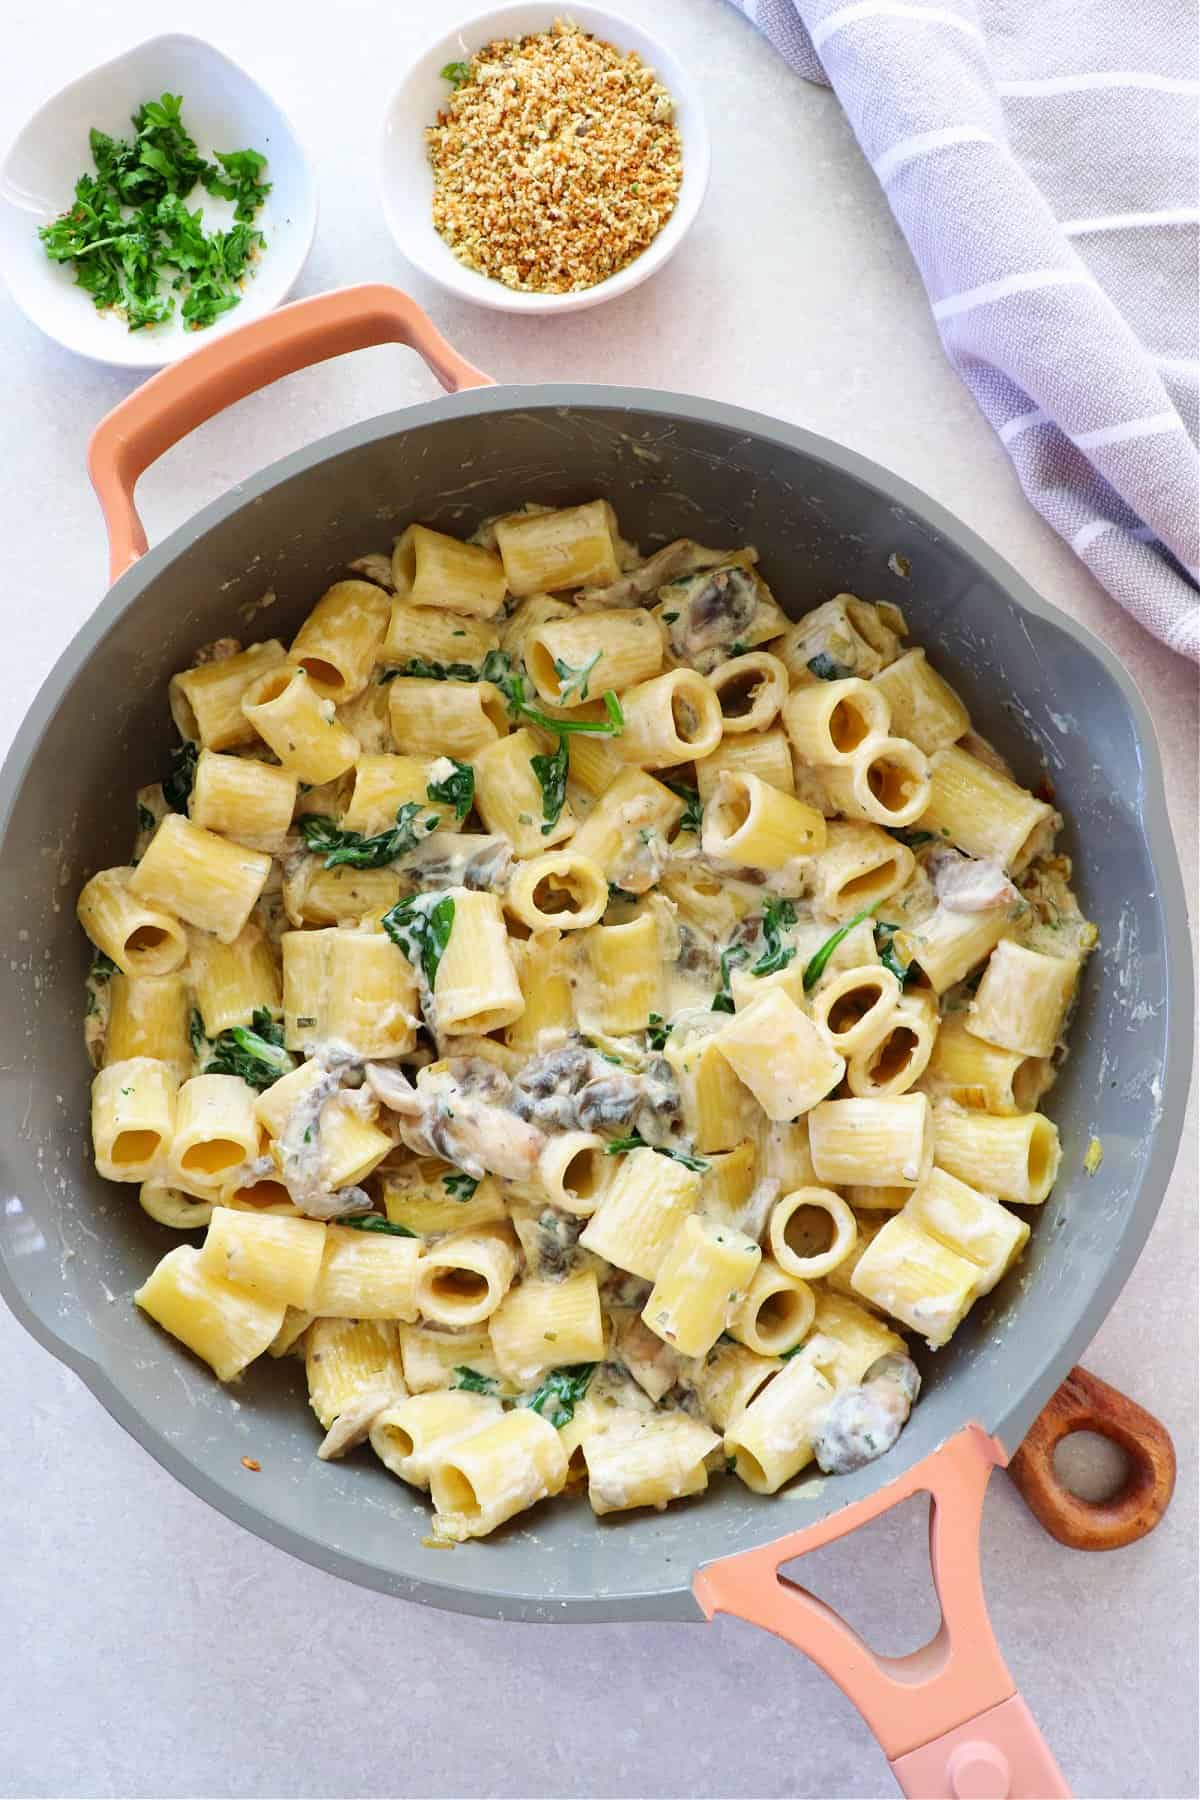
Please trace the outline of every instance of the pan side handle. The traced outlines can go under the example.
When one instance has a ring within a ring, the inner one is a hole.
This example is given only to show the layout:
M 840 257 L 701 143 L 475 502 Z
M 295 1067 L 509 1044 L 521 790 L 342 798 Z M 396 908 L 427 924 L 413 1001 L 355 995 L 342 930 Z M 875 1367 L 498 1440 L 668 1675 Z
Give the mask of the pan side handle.
M 842 1688 L 877 1736 L 903 1793 L 931 1800 L 1060 1800 L 1070 1791 L 1004 1663 L 989 1622 L 981 1577 L 979 1535 L 984 1493 L 992 1469 L 1005 1463 L 1004 1449 L 977 1426 L 970 1424 L 890 1485 L 803 1530 L 705 1566 L 694 1579 L 695 1596 L 708 1619 L 721 1612 L 756 1623 L 804 1651 Z M 879 1657 L 831 1607 L 779 1572 L 782 1564 L 840 1538 L 914 1494 L 930 1495 L 930 1561 L 943 1620 L 928 1644 L 902 1657 Z
M 111 578 L 114 582 L 147 550 L 147 539 L 133 499 L 137 480 L 155 460 L 196 427 L 239 400 L 289 374 L 341 354 L 387 342 L 403 343 L 416 351 L 448 392 L 491 384 L 491 378 L 462 358 L 443 338 L 424 311 L 398 289 L 382 284 L 361 284 L 290 303 L 215 340 L 158 373 L 118 405 L 95 428 L 88 449 L 88 471 L 104 514 L 109 537 Z

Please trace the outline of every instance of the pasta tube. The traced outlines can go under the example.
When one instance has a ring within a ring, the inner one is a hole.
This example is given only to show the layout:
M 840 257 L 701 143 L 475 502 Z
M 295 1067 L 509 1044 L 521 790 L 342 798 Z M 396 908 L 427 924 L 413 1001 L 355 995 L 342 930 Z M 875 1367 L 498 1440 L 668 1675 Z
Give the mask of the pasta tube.
M 925 814 L 931 795 L 929 765 L 925 756 L 913 743 L 898 737 L 870 734 L 843 761 L 821 770 L 823 786 L 839 813 L 895 829 L 911 825 Z
M 929 1092 L 952 1100 L 967 1108 L 975 1108 L 999 1115 L 1033 1111 L 1053 1075 L 1046 1059 L 1026 1057 L 1019 1052 L 1002 1049 L 973 1034 L 966 1015 L 956 1014 L 942 1018 L 923 1081 Z
M 815 1172 L 820 1183 L 835 1187 L 851 1184 L 867 1187 L 915 1186 L 931 1164 L 933 1153 L 932 1115 L 924 1094 L 908 1094 L 893 1098 L 854 1098 L 820 1102 L 808 1115 L 809 1143 Z
M 242 710 L 253 731 L 268 745 L 288 772 L 309 785 L 318 786 L 334 780 L 352 767 L 362 749 L 357 738 L 337 721 L 333 700 L 324 697 L 304 669 L 290 662 L 277 666 L 250 684 L 241 697 Z
M 180 1245 L 166 1254 L 134 1296 L 136 1304 L 152 1319 L 210 1365 L 219 1380 L 233 1381 L 248 1364 L 267 1349 L 282 1325 L 285 1304 L 255 1294 L 217 1277 L 200 1266 L 201 1251 L 190 1245 Z
M 843 1058 L 831 1048 L 816 1027 L 787 994 L 776 988 L 733 1016 L 715 1035 L 717 1048 L 772 1121 L 791 1120 L 810 1109 L 839 1083 L 846 1067 Z
M 761 1357 L 782 1356 L 802 1342 L 812 1325 L 816 1303 L 812 1291 L 803 1280 L 784 1271 L 769 1257 L 760 1263 L 747 1291 L 727 1327 L 728 1334 Z
M 272 1217 L 218 1207 L 213 1213 L 198 1263 L 202 1270 L 273 1301 L 307 1311 L 315 1291 L 324 1252 L 326 1226 L 314 1220 Z
M 998 860 L 1009 874 L 1022 870 L 1045 841 L 1055 815 L 1053 809 L 1006 776 L 955 745 L 937 752 L 931 759 L 929 800 L 919 819 L 920 828 L 942 836 L 973 857 Z
M 532 759 L 540 753 L 539 741 L 529 729 L 521 728 L 476 751 L 473 760 L 475 775 L 475 805 L 488 831 L 506 836 L 518 857 L 531 857 L 572 835 L 575 829 L 575 817 L 569 805 L 562 803 L 554 820 L 547 819 L 549 774 L 541 779 Z
M 349 702 L 366 687 L 388 630 L 392 609 L 390 597 L 373 582 L 344 579 L 326 591 L 300 627 L 289 653 L 290 660 L 305 670 L 315 691 L 338 704 Z
M 862 746 L 867 740 L 885 737 L 890 729 L 890 708 L 881 690 L 875 684 L 853 678 L 818 682 L 794 689 L 783 706 L 783 723 L 793 749 L 802 762 L 817 767 L 851 765 Z
M 418 1240 L 369 1233 L 331 1224 L 326 1230 L 326 1240 L 321 1268 L 310 1309 L 318 1317 L 413 1321 L 417 1317 L 416 1280 L 421 1248 Z
M 484 1035 L 514 1022 L 523 1012 L 524 1002 L 512 957 L 500 902 L 496 895 L 462 889 L 453 889 L 454 913 L 451 935 L 439 963 L 434 988 L 438 1033 Z
M 172 715 L 181 737 L 215 752 L 252 744 L 256 733 L 242 710 L 241 701 L 246 690 L 263 675 L 286 662 L 286 653 L 281 642 L 270 640 L 223 659 L 207 662 L 172 676 L 169 686 L 169 702 Z
M 872 688 L 886 699 L 891 715 L 891 727 L 897 735 L 910 740 L 930 756 L 954 743 L 970 730 L 970 717 L 957 692 L 929 665 L 924 649 L 916 648 L 899 657 L 875 675 Z
M 304 1354 L 310 1405 L 326 1435 L 317 1455 L 328 1461 L 366 1439 L 380 1411 L 403 1400 L 405 1393 L 397 1329 L 389 1320 L 313 1319 L 306 1331 Z
M 551 619 L 527 632 L 524 641 L 525 665 L 541 699 L 561 706 L 577 703 L 611 690 L 620 694 L 650 680 L 662 670 L 664 641 L 657 620 L 643 610 L 578 614 L 566 619 Z
M 177 813 L 166 814 L 129 881 L 128 890 L 136 899 L 169 912 L 229 944 L 242 932 L 271 872 L 271 856 L 246 849 L 197 826 Z
M 697 786 L 703 805 L 708 806 L 723 773 L 752 775 L 787 794 L 795 792 L 795 775 L 788 741 L 782 727 L 771 727 L 763 731 L 723 737 L 716 749 L 696 763 Z
M 990 1293 L 1021 1253 L 1030 1236 L 1030 1225 L 992 1199 L 936 1166 L 912 1194 L 903 1215 L 923 1231 L 977 1267 L 976 1294 Z
M 451 612 L 491 620 L 503 607 L 506 587 L 504 570 L 499 557 L 489 550 L 414 523 L 396 540 L 392 560 L 393 584 L 398 597 L 420 607 L 441 608 Z
M 721 740 L 723 726 L 720 702 L 710 682 L 694 670 L 679 667 L 629 688 L 623 698 L 624 728 L 614 743 L 618 754 L 626 762 L 659 769 L 686 763 L 711 754 Z
M 851 1281 L 855 1291 L 925 1338 L 931 1348 L 939 1348 L 947 1342 L 977 1296 L 978 1267 L 922 1230 L 905 1210 L 889 1218 L 861 1258 Z
M 509 726 L 507 706 L 501 690 L 491 682 L 443 681 L 406 677 L 391 681 L 387 687 L 390 728 L 397 750 L 407 755 L 430 758 L 446 755 L 459 760 L 467 759 L 505 735 Z
M 755 650 L 731 658 L 713 670 L 708 678 L 719 704 L 725 738 L 766 731 L 774 724 L 788 695 L 788 672 L 777 657 L 765 650 Z
M 717 1430 L 723 1432 L 761 1390 L 770 1377 L 784 1366 L 780 1358 L 760 1356 L 743 1345 L 733 1341 L 719 1340 L 690 1373 L 687 1379 L 698 1400 L 705 1419 Z
M 784 1196 L 773 1206 L 768 1227 L 768 1239 L 775 1262 L 783 1272 L 807 1282 L 828 1275 L 844 1263 L 854 1249 L 858 1230 L 854 1215 L 844 1199 L 830 1189 L 806 1186 Z
M 1078 979 L 1079 965 L 1075 959 L 1048 956 L 1003 939 L 992 952 L 967 1018 L 967 1029 L 989 1044 L 1033 1058 L 1049 1058 L 1059 1042 Z
M 119 868 L 99 872 L 84 885 L 77 903 L 78 918 L 89 938 L 126 975 L 132 977 L 164 976 L 177 970 L 187 957 L 188 937 L 176 918 L 165 911 L 145 904 L 129 887 L 134 870 Z
M 562 931 L 578 930 L 597 923 L 608 906 L 608 889 L 602 870 L 590 857 L 581 856 L 573 848 L 526 858 L 513 871 L 503 903 L 509 914 L 533 931 L 555 928 Z
M 509 589 L 517 597 L 583 586 L 604 587 L 616 581 L 620 573 L 614 541 L 615 519 L 608 502 L 599 501 L 543 513 L 514 514 L 496 522 L 495 535 Z
M 256 1009 L 278 1014 L 281 1003 L 280 971 L 273 946 L 256 925 L 249 924 L 228 945 L 208 936 L 192 941 L 191 970 L 195 1002 L 208 1036 L 214 1038 L 234 1026 L 249 1026 Z
M 725 771 L 704 811 L 702 843 L 705 854 L 731 863 L 771 870 L 778 869 L 794 858 L 818 855 L 826 843 L 826 822 L 818 811 L 755 776 Z
M 517 1250 L 511 1231 L 505 1223 L 453 1233 L 426 1249 L 417 1272 L 415 1291 L 416 1309 L 426 1320 L 456 1329 L 478 1324 L 496 1312 L 512 1282 L 517 1269 Z
M 379 655 L 379 662 L 404 667 L 414 661 L 479 668 L 490 652 L 500 648 L 500 637 L 495 625 L 462 613 L 450 612 L 434 606 L 414 604 L 410 599 L 397 597 L 392 600 L 388 627 Z
M 813 1460 L 813 1439 L 822 1417 L 836 1390 L 803 1351 L 789 1361 L 733 1419 L 724 1433 L 725 1457 L 733 1460 L 735 1473 L 753 1492 L 773 1494 Z
M 175 1128 L 170 1150 L 170 1176 L 177 1186 L 202 1198 L 215 1198 L 233 1170 L 258 1156 L 259 1138 L 254 1091 L 236 1075 L 202 1074 L 187 1080 L 178 1091 Z
M 857 821 L 827 821 L 825 848 L 815 864 L 814 904 L 820 913 L 834 921 L 843 921 L 864 910 L 874 908 L 909 884 L 916 864 L 911 850 L 877 826 Z
M 520 1390 L 534 1386 L 547 1369 L 601 1361 L 605 1353 L 604 1328 L 596 1274 L 589 1268 L 554 1282 L 527 1277 L 511 1290 L 489 1320 L 489 1334 L 496 1361 L 503 1374 Z
M 254 850 L 278 852 L 290 828 L 297 797 L 297 777 L 285 769 L 251 758 L 202 750 L 198 758 L 189 805 L 189 815 L 193 823 Z
M 758 1243 L 739 1230 L 692 1214 L 685 1220 L 663 1256 L 653 1288 L 641 1315 L 649 1329 L 685 1357 L 705 1356 L 725 1328 L 730 1314 L 740 1305 L 762 1258 Z
M 686 1216 L 695 1209 L 700 1193 L 699 1175 L 677 1162 L 645 1147 L 623 1154 L 619 1168 L 579 1240 L 582 1246 L 624 1270 L 647 1280 L 654 1280 L 670 1243 Z
M 431 1491 L 437 1515 L 436 1528 L 441 1535 L 459 1541 L 486 1535 L 516 1514 L 561 1491 L 566 1481 L 567 1457 L 554 1427 L 531 1409 L 517 1409 L 461 1439 L 431 1461 Z
M 997 1117 L 942 1102 L 934 1112 L 934 1138 L 937 1164 L 964 1182 L 999 1199 L 1022 1205 L 1041 1204 L 1047 1197 L 1057 1176 L 1061 1155 L 1058 1130 L 1050 1119 L 1037 1112 L 1011 1117 Z
M 637 1415 L 626 1430 L 616 1428 L 588 1436 L 582 1449 L 587 1463 L 589 1500 L 596 1515 L 651 1505 L 662 1510 L 669 1501 L 707 1489 L 706 1459 L 721 1442 L 716 1433 L 682 1412 Z
M 389 1406 L 375 1417 L 370 1429 L 371 1446 L 390 1472 L 414 1486 L 428 1490 L 434 1461 L 451 1452 L 460 1439 L 472 1435 L 502 1416 L 500 1399 L 476 1392 L 452 1389 L 414 1394 Z
M 118 971 L 109 978 L 110 1008 L 102 1062 L 106 1065 L 138 1057 L 150 1057 L 169 1065 L 177 1080 L 184 1080 L 191 1071 L 193 1055 L 189 1037 L 188 988 L 179 974 L 157 977 L 126 977 Z
M 154 1172 L 170 1150 L 176 1129 L 178 1081 L 169 1065 L 152 1057 L 139 1056 L 106 1065 L 92 1082 L 91 1119 L 94 1154 L 98 1174 L 110 1180 L 142 1183 Z

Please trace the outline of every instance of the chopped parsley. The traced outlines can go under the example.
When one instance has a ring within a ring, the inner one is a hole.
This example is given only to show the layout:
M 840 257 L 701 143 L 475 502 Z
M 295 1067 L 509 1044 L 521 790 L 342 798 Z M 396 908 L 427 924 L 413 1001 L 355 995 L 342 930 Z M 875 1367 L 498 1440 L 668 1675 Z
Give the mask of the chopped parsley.
M 702 827 L 702 806 L 698 791 L 692 787 L 663 778 L 664 783 L 674 794 L 685 802 L 685 809 L 679 822 L 679 829 L 699 834 Z
M 479 1184 L 478 1180 L 461 1171 L 442 1177 L 442 1184 L 448 1196 L 456 1201 L 465 1202 L 473 1197 Z
M 240 302 L 239 285 L 265 240 L 252 223 L 271 187 L 260 179 L 267 158 L 253 149 L 218 152 L 215 164 L 205 161 L 181 119 L 182 96 L 165 93 L 157 100 L 146 101 L 133 116 L 134 139 L 117 139 L 93 127 L 88 137 L 96 174 L 83 173 L 76 182 L 72 207 L 38 231 L 46 254 L 54 262 L 74 265 L 76 284 L 89 293 L 97 310 L 120 309 L 131 331 L 161 323 L 173 315 L 180 296 L 180 315 L 189 329 L 205 328 Z M 202 210 L 189 211 L 185 202 L 199 182 L 212 195 L 234 202 L 234 220 L 227 230 L 206 231 Z
M 193 784 L 198 757 L 197 745 L 189 739 L 171 749 L 169 773 L 161 783 L 164 800 L 171 810 L 186 814 Z
M 116 970 L 116 964 L 103 951 L 97 950 L 88 971 L 89 979 L 96 982 L 106 982 Z
M 399 902 L 382 916 L 382 924 L 389 937 L 404 953 L 415 970 L 420 971 L 429 990 L 433 989 L 439 964 L 452 933 L 455 914 L 455 901 L 451 895 L 433 892 L 411 896 Z
M 893 833 L 899 840 L 911 849 L 916 849 L 930 842 L 938 841 L 938 834 L 925 830 L 899 830 Z
M 456 1379 L 452 1387 L 470 1392 L 485 1395 L 494 1395 L 498 1389 L 496 1380 L 468 1366 L 455 1366 L 454 1371 Z
M 364 870 L 385 866 L 413 849 L 418 842 L 416 820 L 422 809 L 421 802 L 411 801 L 398 806 L 394 825 L 384 832 L 366 838 L 358 832 L 341 829 L 330 817 L 319 814 L 304 814 L 299 821 L 299 829 L 309 852 L 324 856 L 324 868 L 331 869 L 343 864 Z M 439 822 L 435 816 L 431 824 L 426 822 L 426 830 L 435 828 Z
M 560 683 L 559 700 L 565 704 L 569 696 L 576 695 L 580 701 L 586 701 L 588 697 L 588 678 L 603 654 L 599 648 L 585 664 L 575 667 L 558 658 L 554 658 L 554 668 Z
M 452 758 L 453 772 L 442 781 L 428 783 L 426 790 L 427 798 L 431 801 L 453 805 L 457 823 L 462 823 L 469 813 L 474 802 L 475 782 L 475 771 L 471 765 Z
M 844 679 L 853 675 L 853 669 L 839 663 L 831 656 L 824 652 L 819 652 L 807 661 L 806 668 L 819 680 L 830 681 Z
M 752 967 L 751 973 L 759 978 L 783 969 L 789 965 L 797 953 L 795 945 L 784 945 L 782 936 L 783 932 L 795 925 L 797 915 L 793 903 L 786 899 L 769 899 L 764 908 L 762 929 L 765 942 L 764 953 Z
M 521 1403 L 544 1417 L 556 1428 L 561 1428 L 573 1420 L 576 1405 L 583 1399 L 596 1367 L 596 1363 L 584 1363 L 552 1369 L 533 1393 Z
M 834 951 L 856 926 L 871 916 L 873 909 L 869 908 L 858 913 L 829 937 L 818 949 L 805 967 L 803 978 L 803 985 L 806 992 L 811 991 L 824 972 Z
M 440 71 L 440 77 L 451 84 L 455 90 L 471 80 L 471 66 L 469 62 L 460 60 L 447 63 Z
M 189 1025 L 189 1038 L 193 1054 L 197 1057 L 204 1053 L 208 1041 L 202 1016 L 198 1009 L 194 1008 L 190 1012 Z
M 554 754 L 535 754 L 530 759 L 531 767 L 542 791 L 542 813 L 544 822 L 541 827 L 542 836 L 549 834 L 558 822 L 566 801 L 566 788 L 569 765 L 566 737 L 560 734 Z
M 605 1154 L 614 1155 L 644 1148 L 652 1149 L 656 1153 L 666 1157 L 697 1173 L 704 1173 L 709 1167 L 709 1160 L 698 1157 L 664 1146 L 648 1144 L 640 1134 L 635 1133 L 626 1137 L 613 1139 L 605 1147 Z
M 338 1219 L 334 1222 L 355 1230 L 390 1235 L 411 1239 L 419 1235 L 407 1227 L 372 1213 Z
M 446 663 L 428 661 L 421 658 L 411 658 L 402 666 L 385 669 L 379 678 L 380 684 L 385 684 L 399 677 L 444 681 L 453 680 L 473 683 L 480 679 L 480 671 L 473 666 L 465 663 Z
M 662 1016 L 657 1013 L 651 1013 L 647 1021 L 646 1034 L 649 1046 L 652 1050 L 662 1051 L 670 1034 L 671 1026 L 665 1022 Z
M 283 1046 L 283 1030 L 266 1008 L 259 1008 L 252 1013 L 252 1027 L 234 1027 L 222 1032 L 212 1043 L 212 1058 L 205 1066 L 204 1073 L 237 1076 L 258 1090 L 265 1090 L 295 1067 L 294 1061 Z

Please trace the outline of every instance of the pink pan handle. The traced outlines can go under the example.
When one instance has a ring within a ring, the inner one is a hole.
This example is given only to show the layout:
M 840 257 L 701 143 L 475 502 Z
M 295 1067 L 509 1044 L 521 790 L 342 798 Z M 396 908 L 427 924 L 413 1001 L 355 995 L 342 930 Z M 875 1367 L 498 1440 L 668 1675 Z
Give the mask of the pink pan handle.
M 291 373 L 347 352 L 395 341 L 415 349 L 444 388 L 451 391 L 491 384 L 491 379 L 456 353 L 418 306 L 400 290 L 381 284 L 362 284 L 295 302 L 211 341 L 154 376 L 105 416 L 93 433 L 88 452 L 89 473 L 105 517 L 109 537 L 111 580 L 116 581 L 147 549 L 147 539 L 133 499 L 136 482 L 148 466 L 193 429 L 237 401 Z
M 805 1652 L 843 1689 L 876 1734 L 904 1794 L 924 1800 L 1069 1800 L 1069 1789 L 1002 1659 L 988 1619 L 980 1569 L 979 1536 L 984 1493 L 992 1469 L 1007 1461 L 1002 1446 L 976 1426 L 968 1426 L 886 1488 L 803 1530 L 704 1567 L 695 1577 L 694 1592 L 707 1618 L 721 1612 L 759 1624 Z M 930 1559 L 943 1620 L 935 1637 L 921 1649 L 901 1657 L 878 1656 L 834 1610 L 778 1572 L 782 1564 L 840 1538 L 919 1491 L 931 1495 Z

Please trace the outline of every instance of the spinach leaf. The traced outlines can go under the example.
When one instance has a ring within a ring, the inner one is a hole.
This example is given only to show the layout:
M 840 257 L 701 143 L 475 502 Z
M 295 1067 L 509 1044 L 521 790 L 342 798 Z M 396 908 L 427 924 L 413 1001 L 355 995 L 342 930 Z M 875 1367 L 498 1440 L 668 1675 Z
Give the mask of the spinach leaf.
M 252 1027 L 234 1027 L 219 1034 L 212 1044 L 212 1059 L 206 1064 L 204 1073 L 224 1074 L 238 1076 L 257 1090 L 265 1090 L 295 1067 L 294 1060 L 283 1047 L 283 1031 L 266 1009 L 258 1009 L 252 1014 Z
M 664 785 L 685 802 L 685 810 L 679 822 L 679 829 L 699 834 L 702 828 L 702 806 L 698 791 L 689 786 L 662 777 Z
M 189 1019 L 189 1040 L 194 1055 L 198 1057 L 203 1053 L 208 1042 L 203 1019 L 199 1009 L 192 1008 Z
M 162 790 L 165 802 L 171 810 L 186 814 L 193 784 L 198 757 L 198 746 L 189 739 L 171 749 L 169 773 L 162 781 Z
M 441 781 L 428 783 L 426 791 L 428 800 L 454 805 L 456 822 L 463 823 L 474 803 L 475 771 L 471 765 L 452 758 L 453 772 Z
M 136 818 L 139 831 L 154 831 L 157 822 L 153 813 L 143 803 L 138 802 L 136 808 Z
M 116 970 L 116 964 L 103 951 L 97 950 L 88 971 L 89 979 L 96 982 L 106 982 Z
M 733 964 L 740 964 L 746 960 L 749 954 L 749 948 L 744 944 L 732 944 L 720 953 L 720 971 L 721 985 L 712 1002 L 710 1010 L 732 1014 L 735 1010 L 730 988 L 731 968 Z
M 671 1026 L 665 1022 L 662 1016 L 656 1013 L 651 1013 L 647 1021 L 646 1034 L 649 1046 L 653 1050 L 661 1052 L 670 1034 Z
M 594 1362 L 552 1369 L 531 1396 L 521 1403 L 546 1418 L 557 1429 L 572 1421 L 576 1406 L 584 1396 L 597 1366 Z
M 903 988 L 909 979 L 912 969 L 912 962 L 902 962 L 895 946 L 895 934 L 903 928 L 898 925 L 882 921 L 876 921 L 874 928 L 875 941 L 881 964 L 895 975 Z
M 442 1177 L 442 1184 L 449 1197 L 461 1202 L 469 1201 L 474 1195 L 479 1184 L 478 1179 L 461 1172 Z
M 464 663 L 441 663 L 414 657 L 409 659 L 401 666 L 386 669 L 379 677 L 380 684 L 384 684 L 400 676 L 439 681 L 453 680 L 473 683 L 481 678 L 479 672 L 474 666 Z
M 795 925 L 797 916 L 793 903 L 786 899 L 769 899 L 764 908 L 762 928 L 766 947 L 763 954 L 750 970 L 753 975 L 762 977 L 783 969 L 789 965 L 797 953 L 794 945 L 785 945 L 782 940 L 783 931 Z
M 360 1231 L 390 1235 L 412 1239 L 419 1235 L 400 1223 L 393 1222 L 376 1214 L 364 1214 L 351 1217 L 343 1217 L 332 1222 Z
M 825 652 L 819 652 L 807 661 L 806 667 L 817 679 L 829 681 L 844 679 L 850 677 L 855 672 L 850 668 L 841 664 Z
M 651 1145 L 637 1132 L 626 1137 L 613 1139 L 606 1144 L 605 1152 L 608 1156 L 645 1148 L 649 1148 L 666 1157 L 697 1173 L 703 1173 L 710 1167 L 707 1159 L 693 1156 L 666 1146 Z
M 455 902 L 451 894 L 434 891 L 405 898 L 383 915 L 382 926 L 389 936 L 405 954 L 413 968 L 423 976 L 428 989 L 432 990 L 441 958 L 452 934 L 455 912 Z
M 806 992 L 811 991 L 823 973 L 833 953 L 839 945 L 857 925 L 872 915 L 873 907 L 860 912 L 832 934 L 817 950 L 806 966 L 803 977 L 803 985 Z
M 912 830 L 897 830 L 892 834 L 911 849 L 916 849 L 930 842 L 939 841 L 938 834 L 925 830 L 910 829 Z
M 419 840 L 416 819 L 422 808 L 421 803 L 413 801 L 402 804 L 397 808 L 395 825 L 381 833 L 367 837 L 357 832 L 342 829 L 329 816 L 305 813 L 298 821 L 300 832 L 309 851 L 324 856 L 324 868 L 329 869 L 342 865 L 363 869 L 374 869 L 387 865 L 414 848 Z M 425 831 L 434 830 L 440 821 L 431 814 L 424 822 Z
M 554 668 L 560 682 L 559 699 L 564 705 L 573 694 L 581 701 L 588 700 L 588 678 L 603 654 L 599 648 L 583 666 L 575 667 L 558 658 L 554 658 Z
M 483 1374 L 468 1366 L 455 1366 L 454 1373 L 457 1378 L 453 1384 L 454 1388 L 485 1395 L 494 1395 L 498 1389 L 496 1379 Z
M 566 788 L 569 764 L 566 738 L 560 734 L 556 750 L 552 755 L 536 754 L 530 757 L 531 767 L 542 791 L 543 800 L 542 811 L 545 822 L 541 828 L 542 835 L 547 835 L 559 821 L 566 799 Z

